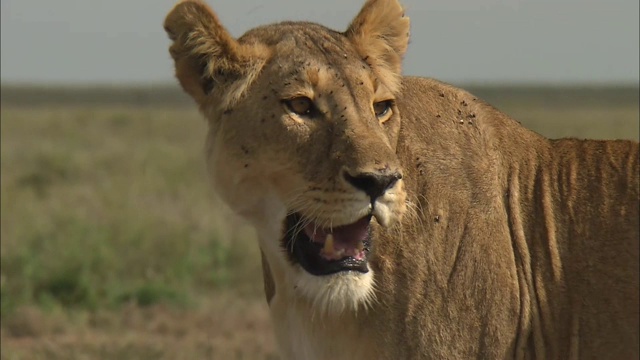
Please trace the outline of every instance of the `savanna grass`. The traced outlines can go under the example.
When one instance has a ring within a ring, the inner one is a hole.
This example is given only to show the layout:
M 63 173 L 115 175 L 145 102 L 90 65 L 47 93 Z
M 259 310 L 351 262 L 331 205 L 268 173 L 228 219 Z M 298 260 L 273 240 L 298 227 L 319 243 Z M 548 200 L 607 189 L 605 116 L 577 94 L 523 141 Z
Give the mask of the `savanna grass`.
M 253 281 L 246 273 L 260 270 L 256 246 L 252 244 L 250 232 L 221 209 L 208 187 L 202 151 L 206 125 L 194 110 L 119 108 L 8 109 L 2 108 L 1 212 L 2 258 L 2 311 L 4 316 L 18 305 L 60 306 L 92 309 L 133 301 L 145 306 L 161 301 L 185 304 L 193 294 L 242 286 Z

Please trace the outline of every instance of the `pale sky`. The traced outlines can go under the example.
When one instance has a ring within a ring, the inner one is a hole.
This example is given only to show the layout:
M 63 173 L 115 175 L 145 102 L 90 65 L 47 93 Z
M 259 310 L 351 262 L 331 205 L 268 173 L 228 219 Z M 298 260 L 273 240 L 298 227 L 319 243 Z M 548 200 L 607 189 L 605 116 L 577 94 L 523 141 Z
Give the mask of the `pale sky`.
M 403 0 L 412 24 L 412 39 L 405 61 L 404 74 L 427 76 L 454 83 L 616 83 L 639 84 L 639 0 Z M 136 84 L 173 82 L 172 65 L 167 50 L 169 42 L 162 28 L 163 19 L 175 0 L 1 0 L 1 79 L 3 83 L 27 82 L 34 83 L 79 83 Z M 365 0 L 207 0 L 234 37 L 255 26 L 282 20 L 303 20 L 317 22 L 337 30 L 344 30 Z

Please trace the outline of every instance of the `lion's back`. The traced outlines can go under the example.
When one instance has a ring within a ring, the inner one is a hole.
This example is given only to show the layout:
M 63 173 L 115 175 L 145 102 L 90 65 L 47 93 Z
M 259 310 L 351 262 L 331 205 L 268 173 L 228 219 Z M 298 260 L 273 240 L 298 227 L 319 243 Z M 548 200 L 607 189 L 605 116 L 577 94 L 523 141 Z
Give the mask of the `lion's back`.
M 497 299 L 506 299 L 519 291 L 519 299 L 501 304 L 503 312 L 493 309 L 499 300 L 488 303 L 478 300 L 477 305 L 497 316 L 506 314 L 509 306 L 527 301 L 531 308 L 518 314 L 523 317 L 519 325 L 528 324 L 536 329 L 519 328 L 522 337 L 533 336 L 547 358 L 567 358 L 571 355 L 627 359 L 638 355 L 640 316 L 640 262 L 640 175 L 639 142 L 621 140 L 609 141 L 569 139 L 549 140 L 523 127 L 519 123 L 467 92 L 431 79 L 405 78 L 398 105 L 404 121 L 398 142 L 398 152 L 405 168 L 409 198 L 415 200 L 423 218 L 416 222 L 410 217 L 405 221 L 413 234 L 429 239 L 424 253 L 444 252 L 459 240 L 458 253 L 481 259 L 487 269 L 476 267 L 477 262 L 456 262 L 456 269 L 474 269 L 475 275 L 468 283 L 484 282 L 486 292 Z M 512 261 L 521 287 L 515 288 L 508 273 L 497 274 Z M 434 276 L 433 272 L 425 272 L 423 282 L 428 284 Z M 491 288 L 488 279 L 504 279 Z M 447 239 L 439 239 L 443 227 L 447 229 Z M 514 330 L 504 325 L 504 337 Z M 440 240 L 444 248 L 434 250 Z

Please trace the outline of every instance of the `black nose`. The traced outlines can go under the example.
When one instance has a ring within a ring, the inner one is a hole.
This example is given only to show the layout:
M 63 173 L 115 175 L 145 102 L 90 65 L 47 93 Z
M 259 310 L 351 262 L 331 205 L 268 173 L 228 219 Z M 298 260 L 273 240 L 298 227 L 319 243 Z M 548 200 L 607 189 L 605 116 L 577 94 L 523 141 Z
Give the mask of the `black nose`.
M 400 173 L 396 172 L 390 174 L 374 173 L 361 173 L 353 176 L 345 172 L 344 175 L 345 179 L 353 186 L 363 191 L 370 197 L 372 202 L 373 202 L 379 197 L 388 189 L 394 186 L 397 181 L 403 177 Z

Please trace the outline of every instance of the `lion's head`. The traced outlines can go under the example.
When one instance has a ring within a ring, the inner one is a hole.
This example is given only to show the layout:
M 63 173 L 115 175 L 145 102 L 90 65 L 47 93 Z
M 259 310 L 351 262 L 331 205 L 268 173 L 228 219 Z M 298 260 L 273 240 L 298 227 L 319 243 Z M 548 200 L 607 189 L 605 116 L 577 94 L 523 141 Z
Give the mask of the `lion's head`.
M 164 26 L 173 43 L 169 51 L 175 61 L 176 75 L 185 91 L 195 99 L 209 123 L 207 156 L 216 191 L 230 207 L 255 225 L 259 233 L 261 247 L 273 272 L 283 278 L 310 300 L 341 308 L 360 303 L 372 295 L 373 279 L 368 261 L 375 253 L 370 237 L 370 225 L 388 227 L 399 221 L 405 210 L 405 194 L 402 177 L 403 173 L 395 152 L 400 120 L 394 99 L 400 88 L 401 61 L 408 43 L 409 22 L 397 1 L 369 1 L 344 34 L 308 23 L 282 23 L 253 29 L 235 40 L 222 26 L 213 12 L 201 1 L 192 0 L 179 3 L 166 18 Z

